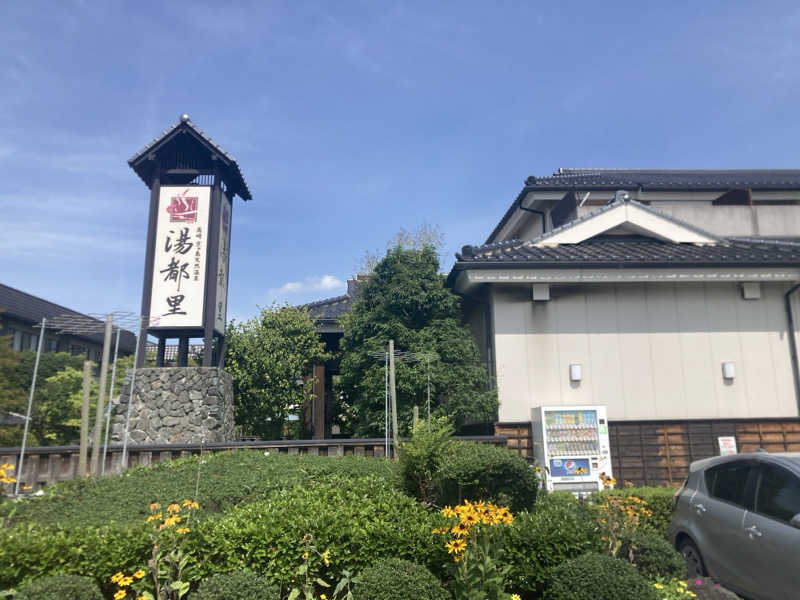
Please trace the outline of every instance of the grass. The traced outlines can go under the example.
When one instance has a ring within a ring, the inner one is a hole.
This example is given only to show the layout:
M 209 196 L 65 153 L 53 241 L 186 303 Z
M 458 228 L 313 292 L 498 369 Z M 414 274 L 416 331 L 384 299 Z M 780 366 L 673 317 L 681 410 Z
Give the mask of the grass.
M 64 482 L 45 488 L 45 496 L 17 502 L 7 500 L 0 503 L 0 519 L 5 518 L 6 524 L 31 523 L 68 526 L 142 522 L 147 516 L 147 505 L 152 502 L 167 503 L 187 498 L 196 499 L 201 506 L 200 517 L 223 512 L 233 506 L 266 498 L 272 491 L 295 485 L 312 485 L 335 476 L 356 478 L 370 475 L 384 478 L 393 485 L 399 484 L 398 466 L 395 462 L 371 458 L 353 457 L 330 458 L 317 456 L 269 454 L 259 450 L 236 450 L 203 455 L 201 465 L 199 457 L 172 460 L 154 465 L 129 469 L 123 475 Z M 195 498 L 198 466 L 200 470 L 199 492 Z

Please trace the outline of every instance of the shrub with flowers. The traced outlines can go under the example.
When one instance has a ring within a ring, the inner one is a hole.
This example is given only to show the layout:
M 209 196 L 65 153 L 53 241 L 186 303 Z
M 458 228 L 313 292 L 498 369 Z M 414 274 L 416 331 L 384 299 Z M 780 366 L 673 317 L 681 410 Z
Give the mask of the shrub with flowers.
M 163 509 L 160 503 L 154 502 L 149 505 L 149 515 L 145 521 L 152 526 L 151 532 L 152 550 L 148 564 L 149 578 L 145 578 L 148 573 L 142 567 L 129 574 L 119 571 L 109 579 L 118 587 L 113 596 L 114 600 L 124 600 L 131 598 L 138 600 L 180 600 L 189 592 L 190 584 L 185 572 L 191 556 L 184 548 L 185 535 L 190 532 L 189 526 L 193 511 L 200 509 L 198 503 L 190 499 L 185 499 L 182 504 L 174 502 Z
M 647 507 L 647 502 L 635 496 L 607 496 L 601 505 L 598 519 L 602 533 L 602 540 L 609 555 L 616 558 L 624 538 L 632 535 L 637 529 L 642 518 L 653 514 Z
M 511 566 L 502 564 L 502 542 L 497 532 L 498 527 L 513 524 L 513 517 L 508 508 L 497 506 L 491 503 L 479 502 L 473 503 L 467 500 L 454 507 L 445 506 L 441 511 L 441 515 L 449 521 L 448 525 L 434 530 L 434 532 L 446 535 L 445 547 L 455 563 L 450 568 L 453 579 L 453 590 L 456 600 L 497 600 L 509 598 L 505 591 L 505 578 Z
M 680 579 L 666 579 L 658 578 L 652 584 L 657 593 L 659 600 L 684 600 L 692 598 L 696 598 L 697 595 L 689 589 L 687 582 Z
M 0 466 L 0 496 L 8 493 L 12 484 L 16 483 L 16 478 L 12 476 L 15 466 L 9 463 L 5 463 Z

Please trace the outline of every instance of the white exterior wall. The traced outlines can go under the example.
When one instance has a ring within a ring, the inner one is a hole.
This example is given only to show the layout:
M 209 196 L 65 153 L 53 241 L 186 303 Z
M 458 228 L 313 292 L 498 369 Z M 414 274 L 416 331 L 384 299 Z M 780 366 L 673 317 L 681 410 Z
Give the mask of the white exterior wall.
M 609 420 L 780 417 L 798 417 L 783 295 L 790 285 L 762 283 L 760 300 L 744 300 L 738 283 L 622 283 L 551 287 L 551 301 L 533 303 L 529 286 L 505 287 L 492 286 L 492 299 L 498 392 L 500 401 L 499 422 L 529 421 L 532 406 L 607 404 Z M 582 364 L 582 382 L 570 383 L 567 371 L 571 363 Z M 722 378 L 722 362 L 734 362 L 737 376 L 730 382 Z M 794 298 L 795 321 L 800 320 L 800 303 Z

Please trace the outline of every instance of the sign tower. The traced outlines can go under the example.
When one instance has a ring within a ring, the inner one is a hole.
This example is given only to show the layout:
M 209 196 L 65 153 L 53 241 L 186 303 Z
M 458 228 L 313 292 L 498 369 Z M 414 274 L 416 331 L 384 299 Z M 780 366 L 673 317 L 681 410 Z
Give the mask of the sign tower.
M 223 367 L 232 206 L 233 198 L 238 195 L 244 200 L 253 199 L 236 160 L 193 124 L 188 115 L 183 114 L 175 125 L 165 131 L 129 160 L 129 165 L 151 190 L 142 299 L 142 315 L 149 315 L 149 326 L 146 333 L 159 339 L 155 366 L 164 367 L 166 340 L 178 338 L 177 367 L 187 367 L 190 338 L 203 338 L 203 367 Z M 138 369 L 144 365 L 147 334 L 139 338 Z

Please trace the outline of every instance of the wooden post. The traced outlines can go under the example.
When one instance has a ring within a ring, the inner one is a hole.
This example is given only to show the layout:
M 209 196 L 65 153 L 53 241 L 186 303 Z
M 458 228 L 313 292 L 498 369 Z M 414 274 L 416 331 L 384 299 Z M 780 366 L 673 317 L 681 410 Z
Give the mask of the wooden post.
M 112 333 L 112 317 L 109 313 L 106 318 L 100 374 L 98 395 L 96 408 L 95 425 L 93 435 L 91 461 L 90 466 L 92 476 L 99 475 L 100 471 L 99 466 L 99 462 L 104 421 L 104 401 L 110 352 Z
M 163 337 L 159 337 L 158 340 L 157 350 L 156 357 L 156 367 L 163 367 L 165 362 L 166 343 L 166 339 Z
M 81 413 L 80 440 L 78 468 L 77 477 L 85 477 L 87 472 L 88 436 L 89 414 L 90 386 L 91 382 L 91 361 L 84 361 L 83 376 L 83 392 Z
M 398 446 L 398 431 L 397 408 L 395 376 L 394 339 L 389 339 L 389 379 L 392 419 L 392 430 L 395 449 L 395 453 L 397 454 Z
M 150 186 L 151 191 L 148 221 L 148 231 L 146 247 L 141 312 L 142 316 L 149 316 L 151 300 L 155 254 L 156 233 L 159 199 L 161 175 L 160 169 L 155 156 L 151 155 L 149 159 L 156 162 Z M 137 341 L 138 346 L 137 361 L 135 368 L 139 369 L 145 366 L 148 320 L 145 323 L 142 334 Z
M 312 424 L 312 439 L 325 439 L 325 408 L 325 368 L 324 364 L 314 365 L 312 372 L 313 374 L 313 389 Z
M 414 427 L 416 427 L 418 423 L 419 419 L 419 407 L 416 405 L 413 406 L 413 411 L 412 422 Z

